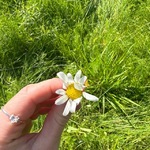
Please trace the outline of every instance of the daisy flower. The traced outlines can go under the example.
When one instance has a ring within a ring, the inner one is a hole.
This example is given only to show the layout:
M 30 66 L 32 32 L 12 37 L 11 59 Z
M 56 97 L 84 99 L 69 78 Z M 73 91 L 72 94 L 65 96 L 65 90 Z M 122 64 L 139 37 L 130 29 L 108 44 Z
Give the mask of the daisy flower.
M 86 76 L 82 76 L 82 73 L 80 69 L 75 75 L 73 79 L 73 77 L 70 73 L 66 74 L 63 72 L 61 72 L 57 73 L 57 75 L 63 82 L 63 88 L 61 89 L 56 90 L 56 93 L 61 96 L 55 101 L 56 106 L 57 105 L 60 105 L 66 103 L 66 105 L 63 112 L 63 116 L 67 116 L 70 113 L 74 113 L 76 110 L 77 104 L 78 106 L 83 97 L 88 100 L 91 101 L 97 101 L 98 99 L 97 97 L 86 92 L 85 93 L 85 89 L 87 86 L 87 78 Z

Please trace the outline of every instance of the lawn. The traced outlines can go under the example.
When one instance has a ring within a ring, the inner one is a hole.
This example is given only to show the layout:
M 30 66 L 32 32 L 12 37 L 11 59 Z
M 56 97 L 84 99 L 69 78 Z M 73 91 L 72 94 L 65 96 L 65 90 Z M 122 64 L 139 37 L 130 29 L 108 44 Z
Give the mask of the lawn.
M 99 97 L 99 101 L 95 103 L 83 100 L 81 109 L 77 113 L 73 114 L 63 133 L 60 145 L 60 150 L 150 150 L 150 0 L 56 0 L 0 0 L 0 94 L 0 106 L 4 105 L 8 100 L 27 84 L 34 83 L 51 78 L 56 77 L 57 72 L 62 71 L 69 73 L 75 74 L 80 68 L 84 75 L 88 76 L 89 87 L 86 91 Z M 32 131 L 38 131 L 42 127 L 43 119 L 43 115 L 39 119 L 35 120 Z

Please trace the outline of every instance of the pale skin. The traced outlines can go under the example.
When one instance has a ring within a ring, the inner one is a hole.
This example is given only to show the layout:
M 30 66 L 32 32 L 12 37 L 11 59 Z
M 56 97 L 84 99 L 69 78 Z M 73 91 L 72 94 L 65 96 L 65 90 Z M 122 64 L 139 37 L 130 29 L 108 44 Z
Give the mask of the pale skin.
M 0 150 L 58 150 L 60 141 L 61 135 L 66 124 L 70 117 L 70 115 L 69 115 L 65 117 L 62 115 L 65 105 L 56 106 L 54 103 L 55 101 L 58 97 L 55 93 L 56 90 L 62 88 L 62 83 L 60 79 L 54 78 L 38 83 L 29 85 L 20 90 L 15 96 L 4 105 L 4 109 L 10 114 L 14 114 L 20 117 L 20 119 L 24 121 L 18 124 L 12 124 L 7 116 L 0 110 Z M 32 121 L 42 114 L 47 114 L 47 116 L 43 124 L 43 126 L 41 130 L 37 133 L 29 133 L 30 130 L 32 126 Z

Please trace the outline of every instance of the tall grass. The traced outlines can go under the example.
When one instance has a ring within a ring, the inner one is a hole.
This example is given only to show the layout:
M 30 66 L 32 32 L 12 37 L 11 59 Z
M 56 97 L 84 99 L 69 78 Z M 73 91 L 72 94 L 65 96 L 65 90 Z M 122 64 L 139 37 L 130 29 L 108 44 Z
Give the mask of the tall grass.
M 0 92 L 0 106 L 7 102 L 19 89 L 28 84 L 54 77 L 58 71 L 70 72 L 74 74 L 78 69 L 82 70 L 84 74 L 88 76 L 90 86 L 88 90 L 99 97 L 99 103 L 92 103 L 83 101 L 82 107 L 77 114 L 74 114 L 66 127 L 62 137 L 60 148 L 62 150 L 80 150 L 84 149 L 91 150 L 133 150 L 150 149 L 149 138 L 149 133 L 150 129 L 149 125 L 150 83 L 150 28 L 150 2 L 146 0 L 107 0 L 56 0 L 21 0 L 23 1 L 16 0 L 4 1 L 0 0 Z M 34 123 L 33 131 L 41 129 L 43 117 L 41 117 Z

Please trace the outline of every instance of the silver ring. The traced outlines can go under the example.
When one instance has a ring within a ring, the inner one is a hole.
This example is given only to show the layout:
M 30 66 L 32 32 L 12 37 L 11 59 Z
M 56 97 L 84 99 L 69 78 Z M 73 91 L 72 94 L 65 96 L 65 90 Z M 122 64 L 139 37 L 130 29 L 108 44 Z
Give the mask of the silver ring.
M 1 111 L 7 116 L 12 124 L 21 123 L 23 122 L 20 120 L 20 117 L 13 114 L 10 115 L 9 113 L 4 110 L 4 107 L 1 107 Z

